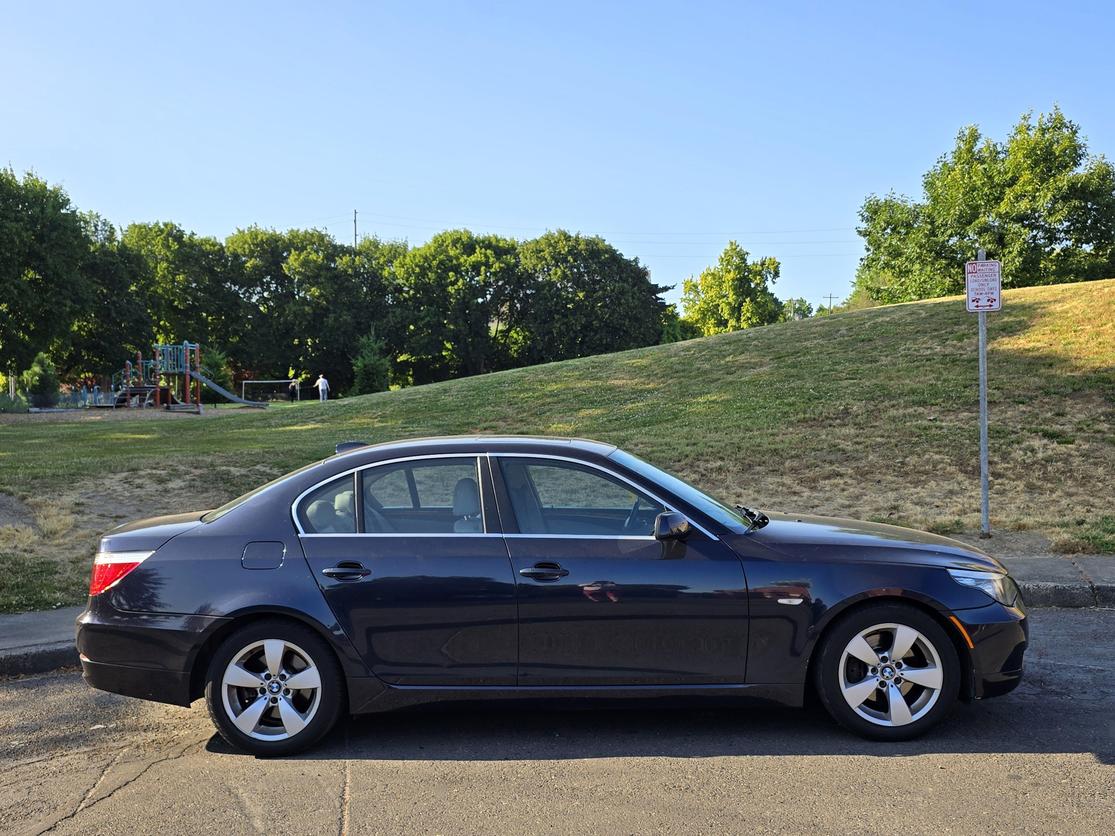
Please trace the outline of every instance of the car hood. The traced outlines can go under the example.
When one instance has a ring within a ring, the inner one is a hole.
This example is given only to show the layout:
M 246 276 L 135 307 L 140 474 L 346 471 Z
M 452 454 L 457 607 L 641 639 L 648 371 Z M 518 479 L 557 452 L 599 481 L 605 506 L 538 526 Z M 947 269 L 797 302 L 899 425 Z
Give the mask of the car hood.
M 134 521 L 117 527 L 105 534 L 101 542 L 101 551 L 149 551 L 157 549 L 174 537 L 201 524 L 200 519 L 205 512 L 192 512 L 180 514 L 161 516 Z
M 946 537 L 891 525 L 828 517 L 770 513 L 768 524 L 743 536 L 749 541 L 758 543 L 786 557 L 806 559 L 820 559 L 853 562 L 899 562 L 948 568 L 958 568 L 1006 572 L 1005 567 L 996 559 L 974 547 Z

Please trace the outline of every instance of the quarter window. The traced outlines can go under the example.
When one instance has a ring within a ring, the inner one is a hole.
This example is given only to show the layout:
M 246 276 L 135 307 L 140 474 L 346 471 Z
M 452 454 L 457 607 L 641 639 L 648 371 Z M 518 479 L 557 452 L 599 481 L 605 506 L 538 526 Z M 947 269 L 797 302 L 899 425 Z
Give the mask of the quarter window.
M 624 536 L 644 536 L 653 534 L 655 517 L 664 510 L 662 505 L 624 482 L 594 468 L 571 462 L 537 459 L 500 457 L 499 465 L 520 532 L 526 534 Z
M 317 489 L 305 498 L 299 508 L 299 517 L 303 530 L 308 533 L 318 533 L 351 534 L 356 532 L 356 518 L 354 480 L 352 476 L 348 475 L 333 481 Z

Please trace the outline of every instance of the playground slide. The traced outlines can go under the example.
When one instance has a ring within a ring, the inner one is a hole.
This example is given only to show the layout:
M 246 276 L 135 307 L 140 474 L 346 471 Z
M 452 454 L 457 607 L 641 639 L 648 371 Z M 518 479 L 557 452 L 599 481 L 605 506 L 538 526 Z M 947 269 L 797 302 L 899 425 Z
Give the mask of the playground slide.
M 232 402 L 252 407 L 264 408 L 268 405 L 264 402 L 246 400 L 228 391 L 200 373 L 190 370 L 188 374 L 226 399 Z

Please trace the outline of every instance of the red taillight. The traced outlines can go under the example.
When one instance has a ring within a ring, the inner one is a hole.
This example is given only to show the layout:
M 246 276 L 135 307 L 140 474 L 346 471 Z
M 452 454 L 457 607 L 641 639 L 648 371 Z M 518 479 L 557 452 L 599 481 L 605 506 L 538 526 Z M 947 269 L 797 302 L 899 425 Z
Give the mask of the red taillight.
M 89 589 L 90 596 L 96 595 L 108 589 L 117 583 L 138 566 L 154 552 L 150 551 L 132 551 L 128 552 L 98 552 L 95 557 L 93 565 Z

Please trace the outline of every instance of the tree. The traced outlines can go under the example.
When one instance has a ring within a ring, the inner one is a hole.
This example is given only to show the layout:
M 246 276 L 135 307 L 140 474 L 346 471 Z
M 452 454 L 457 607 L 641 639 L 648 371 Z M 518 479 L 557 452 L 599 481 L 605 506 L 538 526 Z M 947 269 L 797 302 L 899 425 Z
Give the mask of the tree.
M 235 391 L 234 377 L 228 355 L 218 348 L 211 346 L 202 346 L 202 361 L 203 373 L 217 385 L 229 391 Z M 202 402 L 206 404 L 219 404 L 225 402 L 225 398 L 207 386 L 202 386 Z
M 859 233 L 864 239 L 867 251 L 857 271 L 855 286 L 873 300 L 890 303 L 960 293 L 963 289 L 963 265 L 981 247 L 1003 262 L 1004 286 L 1015 287 L 1102 278 L 1115 274 L 1115 168 L 1102 156 L 1090 156 L 1079 128 L 1056 108 L 1049 115 L 1024 114 L 1005 143 L 983 137 L 975 125 L 961 130 L 951 153 L 941 157 L 923 179 L 923 199 L 918 201 L 895 195 L 867 197 L 860 211 Z
M 684 318 L 693 323 L 704 336 L 774 323 L 778 320 L 782 305 L 770 289 L 780 275 L 780 265 L 776 258 L 768 257 L 751 262 L 749 253 L 734 241 L 730 241 L 718 260 L 717 265 L 705 269 L 696 279 L 691 278 L 684 280 L 682 302 L 684 310 Z
M 20 179 L 8 168 L 0 170 L 0 367 L 10 372 L 27 367 L 38 353 L 47 349 L 54 341 L 65 338 L 75 317 L 90 301 L 89 285 L 80 269 L 90 249 L 80 219 L 64 191 L 29 173 Z
M 394 264 L 397 295 L 395 321 L 399 324 L 405 349 L 397 359 L 403 379 L 421 383 L 486 372 L 507 365 L 506 343 L 510 319 L 516 315 L 521 279 L 517 242 L 494 235 L 476 235 L 467 230 L 451 230 L 434 235 L 427 243 L 403 254 Z
M 813 316 L 814 312 L 813 306 L 805 299 L 801 297 L 786 299 L 782 304 L 780 318 L 783 321 L 801 320 Z
M 32 406 L 46 408 L 55 406 L 59 399 L 59 382 L 55 367 L 45 353 L 40 352 L 35 357 L 30 368 L 23 373 L 21 380 L 22 388 Z
M 391 364 L 386 354 L 384 342 L 378 338 L 374 330 L 361 339 L 356 356 L 353 361 L 353 382 L 350 394 L 356 395 L 369 394 L 387 390 L 390 378 Z
M 542 363 L 656 344 L 661 339 L 665 306 L 659 295 L 667 289 L 651 282 L 648 269 L 636 259 L 627 258 L 600 237 L 576 235 L 560 229 L 523 243 L 519 249 L 524 280 L 521 294 L 516 300 L 517 311 L 513 318 L 520 333 L 516 336 L 514 352 L 519 365 Z
M 240 340 L 229 349 L 242 367 L 267 376 L 313 376 L 325 372 L 336 390 L 343 391 L 352 384 L 352 361 L 361 337 L 377 325 L 390 334 L 388 304 L 394 285 L 390 277 L 393 262 L 405 252 L 407 246 L 366 238 L 355 248 L 337 243 L 328 233 L 318 230 L 291 230 L 283 232 L 252 227 L 238 231 L 225 241 L 244 306 Z
M 676 304 L 671 303 L 665 306 L 662 316 L 661 333 L 659 342 L 663 344 L 677 342 L 695 338 L 701 336 L 700 331 L 694 323 L 680 317 Z
M 218 240 L 189 233 L 175 223 L 133 223 L 123 231 L 121 243 L 130 252 L 142 257 L 147 267 L 147 298 L 156 339 L 164 343 L 178 343 L 187 340 L 207 346 L 232 348 L 243 329 L 244 309 L 237 267 Z
M 112 225 L 92 212 L 81 217 L 91 247 L 80 270 L 89 287 L 90 301 L 77 315 L 66 339 L 57 341 L 54 351 L 61 371 L 69 379 L 103 372 L 121 365 L 139 350 L 148 356 L 155 339 L 151 313 L 150 275 L 145 258 L 120 241 Z

